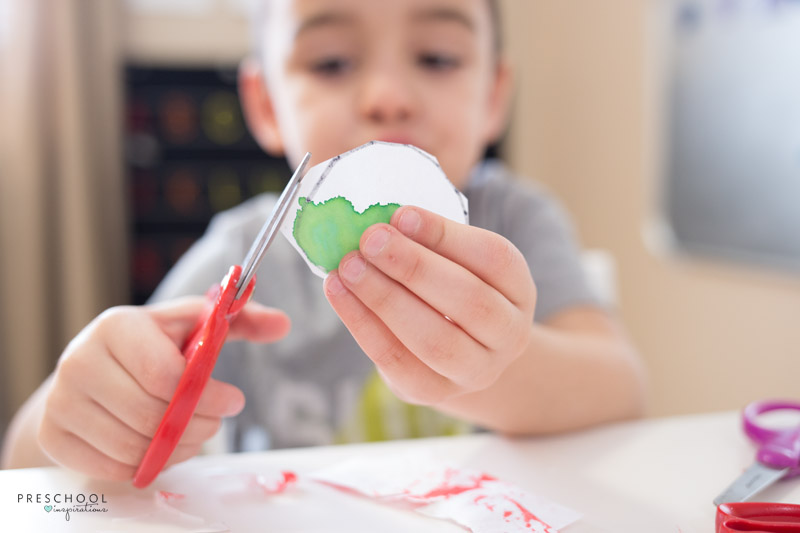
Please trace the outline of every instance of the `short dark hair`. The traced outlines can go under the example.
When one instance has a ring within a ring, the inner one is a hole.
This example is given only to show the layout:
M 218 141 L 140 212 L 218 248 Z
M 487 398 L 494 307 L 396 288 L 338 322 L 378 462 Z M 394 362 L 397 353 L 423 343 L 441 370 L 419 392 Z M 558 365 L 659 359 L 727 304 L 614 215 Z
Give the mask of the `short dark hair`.
M 491 24 L 493 35 L 492 37 L 493 47 L 496 57 L 500 56 L 503 50 L 504 44 L 501 13 L 499 2 L 498 0 L 487 0 L 490 12 Z

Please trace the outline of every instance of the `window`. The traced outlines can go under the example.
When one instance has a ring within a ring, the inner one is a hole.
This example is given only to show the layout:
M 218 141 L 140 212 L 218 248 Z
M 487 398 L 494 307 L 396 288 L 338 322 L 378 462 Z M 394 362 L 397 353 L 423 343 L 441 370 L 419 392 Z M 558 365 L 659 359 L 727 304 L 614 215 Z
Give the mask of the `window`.
M 688 252 L 784 266 L 800 272 L 800 67 L 800 2 L 789 0 L 678 0 L 672 4 L 667 93 L 668 146 L 665 152 L 663 211 L 678 247 Z
M 0 0 L 0 47 L 5 45 L 10 25 L 11 11 L 11 0 Z

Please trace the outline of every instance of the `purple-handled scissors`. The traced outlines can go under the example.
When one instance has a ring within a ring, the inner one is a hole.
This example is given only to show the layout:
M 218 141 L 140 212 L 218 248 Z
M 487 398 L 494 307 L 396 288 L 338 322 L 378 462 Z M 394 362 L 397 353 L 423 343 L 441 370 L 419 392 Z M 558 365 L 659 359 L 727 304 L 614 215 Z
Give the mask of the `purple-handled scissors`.
M 715 504 L 745 501 L 777 480 L 797 476 L 800 472 L 800 425 L 794 427 L 774 429 L 762 426 L 757 421 L 758 416 L 767 412 L 781 410 L 793 410 L 800 411 L 800 402 L 785 400 L 764 400 L 751 403 L 743 410 L 743 430 L 758 446 L 755 463 L 751 466 L 722 493 L 714 500 Z

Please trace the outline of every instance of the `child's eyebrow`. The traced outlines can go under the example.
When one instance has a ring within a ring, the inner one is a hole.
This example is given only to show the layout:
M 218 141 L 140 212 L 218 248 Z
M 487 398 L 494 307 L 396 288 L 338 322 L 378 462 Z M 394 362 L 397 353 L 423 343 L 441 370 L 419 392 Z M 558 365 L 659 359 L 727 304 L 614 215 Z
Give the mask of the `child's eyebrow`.
M 348 26 L 354 24 L 355 18 L 351 15 L 345 12 L 328 11 L 313 14 L 302 20 L 295 33 L 295 40 L 304 33 L 316 28 L 328 26 L 334 26 L 341 25 Z
M 443 7 L 433 7 L 419 10 L 413 13 L 412 19 L 416 21 L 450 21 L 455 22 L 463 26 L 467 29 L 473 32 L 475 31 L 475 21 L 466 13 L 454 8 L 442 6 Z

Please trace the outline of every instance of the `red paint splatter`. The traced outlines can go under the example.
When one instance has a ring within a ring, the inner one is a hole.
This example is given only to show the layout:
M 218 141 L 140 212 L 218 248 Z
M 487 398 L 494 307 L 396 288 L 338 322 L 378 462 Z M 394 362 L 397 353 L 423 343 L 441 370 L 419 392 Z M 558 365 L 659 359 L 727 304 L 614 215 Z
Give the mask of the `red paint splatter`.
M 478 504 L 483 500 L 487 498 L 487 494 L 481 494 L 473 499 L 473 503 Z M 484 507 L 485 507 L 490 511 L 494 512 L 495 508 L 495 506 L 487 502 L 483 502 Z
M 483 483 L 487 481 L 496 481 L 496 478 L 483 473 L 477 478 L 471 480 L 473 484 L 465 485 L 451 485 L 450 480 L 457 472 L 449 468 L 445 473 L 446 480 L 437 487 L 424 494 L 417 496 L 424 499 L 444 496 L 445 498 L 463 493 L 472 490 L 483 487 Z
M 553 527 L 544 522 L 515 500 L 506 496 L 507 500 L 512 503 L 519 509 L 522 514 L 526 527 L 530 529 L 532 526 L 532 522 L 535 522 L 545 526 L 546 530 L 550 531 Z
M 415 509 L 438 503 L 445 505 L 430 515 L 452 520 L 468 528 L 472 519 L 463 522 L 459 520 L 460 515 L 466 511 L 460 508 L 476 507 L 482 510 L 474 516 L 481 516 L 480 520 L 489 523 L 494 520 L 496 525 L 506 531 L 510 526 L 514 531 L 523 530 L 550 533 L 559 533 L 552 527 L 511 496 L 522 498 L 524 493 L 484 473 L 449 468 L 443 471 L 430 472 L 416 479 L 404 488 L 394 486 L 358 489 L 332 481 L 316 480 L 345 492 L 375 498 L 394 505 Z M 490 512 L 492 519 L 484 513 Z
M 175 493 L 161 490 L 156 493 L 156 497 L 161 500 L 164 501 L 176 500 L 180 500 L 185 498 L 185 494 Z
M 295 473 L 290 471 L 281 472 L 282 476 L 281 480 L 269 479 L 262 475 L 256 475 L 253 480 L 256 486 L 260 488 L 265 494 L 276 494 L 281 493 L 297 481 L 297 477 Z

